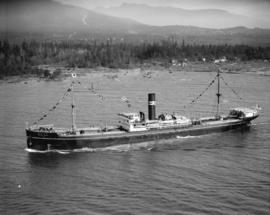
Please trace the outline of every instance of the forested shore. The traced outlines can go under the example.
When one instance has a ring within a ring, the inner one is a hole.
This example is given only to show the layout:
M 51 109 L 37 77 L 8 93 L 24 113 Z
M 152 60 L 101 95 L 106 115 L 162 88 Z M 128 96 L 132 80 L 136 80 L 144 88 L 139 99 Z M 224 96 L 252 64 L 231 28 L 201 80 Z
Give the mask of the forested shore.
M 33 40 L 31 41 L 24 41 L 20 43 L 11 43 L 6 40 L 0 42 L 0 78 L 17 75 L 33 74 L 34 75 L 44 75 L 44 71 L 36 67 L 39 65 L 57 65 L 69 68 L 94 68 L 98 67 L 117 68 L 127 68 L 139 66 L 145 63 L 159 62 L 165 67 L 171 66 L 173 61 L 182 62 L 186 61 L 193 62 L 202 61 L 207 62 L 211 62 L 216 59 L 225 58 L 229 61 L 270 60 L 270 47 L 256 47 L 245 45 L 207 45 L 185 44 L 185 42 L 179 43 L 169 40 L 151 43 L 142 43 L 136 44 L 124 43 L 113 43 L 111 39 L 104 42 L 98 43 L 94 41 L 90 42 L 84 41 L 67 41 L 53 42 L 51 41 L 41 42 Z

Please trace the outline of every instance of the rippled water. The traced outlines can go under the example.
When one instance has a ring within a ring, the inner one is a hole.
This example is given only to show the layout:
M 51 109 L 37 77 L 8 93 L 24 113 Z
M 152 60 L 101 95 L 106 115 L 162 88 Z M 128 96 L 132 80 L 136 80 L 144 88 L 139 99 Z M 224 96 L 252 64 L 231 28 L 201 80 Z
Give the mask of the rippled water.
M 70 79 L 56 82 L 51 82 L 31 80 L 26 83 L 0 83 L 0 171 L 0 214 L 168 214 L 269 214 L 270 208 L 270 101 L 270 76 L 223 74 L 225 80 L 244 98 L 239 104 L 230 89 L 223 89 L 222 108 L 227 109 L 232 106 L 260 104 L 263 108 L 261 115 L 250 129 L 193 137 L 179 138 L 165 141 L 147 142 L 135 145 L 120 146 L 97 150 L 85 149 L 69 152 L 34 153 L 25 150 L 26 140 L 24 132 L 25 122 L 32 123 L 49 110 L 64 93 L 70 83 Z M 195 115 L 208 114 L 215 109 L 215 86 L 210 89 L 196 106 L 182 108 L 199 94 L 216 75 L 212 73 L 155 72 L 145 77 L 136 70 L 128 73 L 124 72 L 117 74 L 92 74 L 78 78 L 82 83 L 79 87 L 89 86 L 92 81 L 97 91 L 106 98 L 102 100 L 90 93 L 81 93 L 75 98 L 78 105 L 77 115 L 78 127 L 93 124 L 105 125 L 115 123 L 117 112 L 142 110 L 146 112 L 147 92 L 157 93 L 157 112 L 179 112 L 192 117 L 194 109 L 199 110 Z M 50 114 L 44 123 L 54 123 L 58 126 L 70 126 L 70 98 L 67 98 L 54 113 Z M 131 108 L 121 101 L 121 96 L 125 96 L 130 100 Z

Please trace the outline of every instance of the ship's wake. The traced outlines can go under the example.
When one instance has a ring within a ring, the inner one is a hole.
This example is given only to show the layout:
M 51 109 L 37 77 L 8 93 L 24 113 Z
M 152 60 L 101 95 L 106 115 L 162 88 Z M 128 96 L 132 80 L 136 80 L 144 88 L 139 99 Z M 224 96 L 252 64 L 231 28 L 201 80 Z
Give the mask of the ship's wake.
M 125 144 L 112 146 L 101 148 L 92 148 L 86 147 L 78 149 L 66 150 L 59 150 L 55 149 L 42 151 L 33 149 L 25 148 L 25 152 L 26 151 L 30 153 L 57 153 L 65 155 L 66 154 L 74 153 L 93 152 L 102 152 L 109 151 L 120 152 L 124 152 L 140 150 L 145 150 L 149 151 L 153 150 L 158 147 L 163 146 L 174 145 L 178 145 L 180 140 L 185 140 L 197 138 L 201 138 L 205 136 L 209 136 L 211 134 L 205 134 L 207 135 L 193 136 L 176 136 L 175 138 L 171 139 L 164 140 L 164 139 L 157 140 L 138 143 L 130 144 Z
M 77 149 L 73 150 L 73 152 L 99 152 L 110 151 L 121 152 L 125 152 L 137 150 L 141 150 L 150 148 L 156 143 L 153 141 L 151 142 L 145 142 L 133 144 L 125 144 L 112 146 L 101 148 L 94 148 L 96 149 L 91 148 L 87 148 Z
M 47 151 L 42 151 L 33 149 L 25 148 L 24 150 L 30 153 L 46 153 L 49 151 L 45 150 Z
M 253 123 L 251 124 L 255 126 L 260 125 L 269 125 L 270 123 L 270 122 L 260 122 L 256 123 Z
M 204 135 L 197 136 L 193 136 L 187 135 L 189 136 L 176 136 L 176 139 L 187 139 L 200 138 L 203 136 L 206 136 Z
M 151 146 L 152 146 L 156 143 L 148 142 L 144 142 L 142 143 L 130 144 L 126 144 L 113 146 L 101 148 L 94 148 L 84 147 L 80 149 L 66 150 L 37 150 L 33 149 L 25 148 L 25 152 L 26 151 L 30 153 L 40 153 L 42 154 L 47 153 L 51 153 L 68 154 L 72 153 L 99 152 L 111 151 L 120 152 L 125 152 L 137 150 L 152 148 Z
M 38 150 L 26 148 L 24 150 L 30 153 L 38 153 L 42 154 L 47 153 L 54 153 L 65 154 L 69 154 L 73 151 L 71 150 Z

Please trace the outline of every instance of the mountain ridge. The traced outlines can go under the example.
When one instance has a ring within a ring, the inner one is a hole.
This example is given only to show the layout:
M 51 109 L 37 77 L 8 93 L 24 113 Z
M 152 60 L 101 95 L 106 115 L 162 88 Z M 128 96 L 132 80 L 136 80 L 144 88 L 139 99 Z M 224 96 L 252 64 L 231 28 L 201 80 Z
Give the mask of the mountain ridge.
M 130 18 L 145 24 L 152 25 L 160 26 L 175 25 L 190 25 L 199 27 L 214 28 L 229 28 L 237 26 L 254 27 L 262 27 L 266 25 L 270 27 L 270 23 L 259 19 L 241 15 L 230 13 L 226 10 L 214 9 L 200 9 L 194 10 L 179 8 L 170 7 L 152 6 L 145 4 L 124 3 L 120 5 L 121 6 L 104 8 L 100 7 L 96 8 L 96 11 L 108 15 L 125 18 Z
M 270 44 L 270 29 L 238 27 L 216 29 L 199 27 L 187 25 L 153 26 L 143 24 L 134 20 L 114 17 L 98 13 L 95 11 L 88 10 L 80 7 L 64 4 L 50 0 L 30 0 L 24 1 L 18 4 L 14 0 L 4 6 L 0 1 L 0 8 L 9 8 L 0 13 L 0 31 L 4 34 L 7 32 L 15 32 L 18 36 L 21 33 L 31 34 L 32 33 L 45 33 L 53 39 L 53 35 L 58 34 L 61 39 L 86 39 L 93 37 L 100 37 L 101 34 L 103 38 L 117 36 L 121 38 L 126 37 L 136 38 L 136 41 L 145 40 L 162 40 L 172 36 L 179 40 L 189 40 L 194 43 L 225 43 Z
M 1 23 L 0 28 L 3 31 L 8 30 L 17 32 L 18 31 L 36 31 L 43 32 L 54 31 L 58 32 L 73 31 L 88 31 L 89 27 L 96 30 L 101 30 L 105 28 L 111 30 L 117 27 L 123 31 L 127 31 L 134 26 L 144 25 L 129 19 L 124 19 L 105 15 L 79 7 L 70 5 L 66 5 L 50 0 L 40 0 L 36 1 L 32 0 L 27 0 L 19 3 L 15 1 L 7 2 L 6 5 L 0 2 L 0 8 L 9 8 L 0 14 Z

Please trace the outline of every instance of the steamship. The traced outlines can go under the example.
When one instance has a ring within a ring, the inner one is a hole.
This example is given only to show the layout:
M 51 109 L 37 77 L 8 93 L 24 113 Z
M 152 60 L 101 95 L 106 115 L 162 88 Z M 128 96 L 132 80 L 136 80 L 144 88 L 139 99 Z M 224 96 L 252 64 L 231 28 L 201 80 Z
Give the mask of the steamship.
M 218 82 L 217 93 L 217 112 L 214 116 L 192 119 L 179 114 L 161 114 L 156 117 L 156 97 L 154 93 L 148 93 L 148 118 L 145 117 L 145 113 L 141 112 L 135 113 L 122 113 L 118 114 L 118 124 L 114 126 L 98 127 L 77 128 L 75 122 L 76 113 L 74 99 L 74 80 L 67 92 L 71 93 L 72 99 L 72 127 L 67 129 L 57 128 L 52 125 L 41 125 L 35 124 L 26 128 L 27 144 L 28 148 L 42 151 L 49 150 L 69 150 L 85 148 L 101 148 L 118 145 L 131 144 L 162 139 L 167 139 L 179 137 L 203 135 L 213 132 L 221 132 L 250 126 L 252 120 L 259 116 L 259 108 L 242 108 L 240 107 L 232 109 L 225 115 L 219 114 L 220 92 L 220 71 L 218 70 L 216 77 L 211 83 Z

